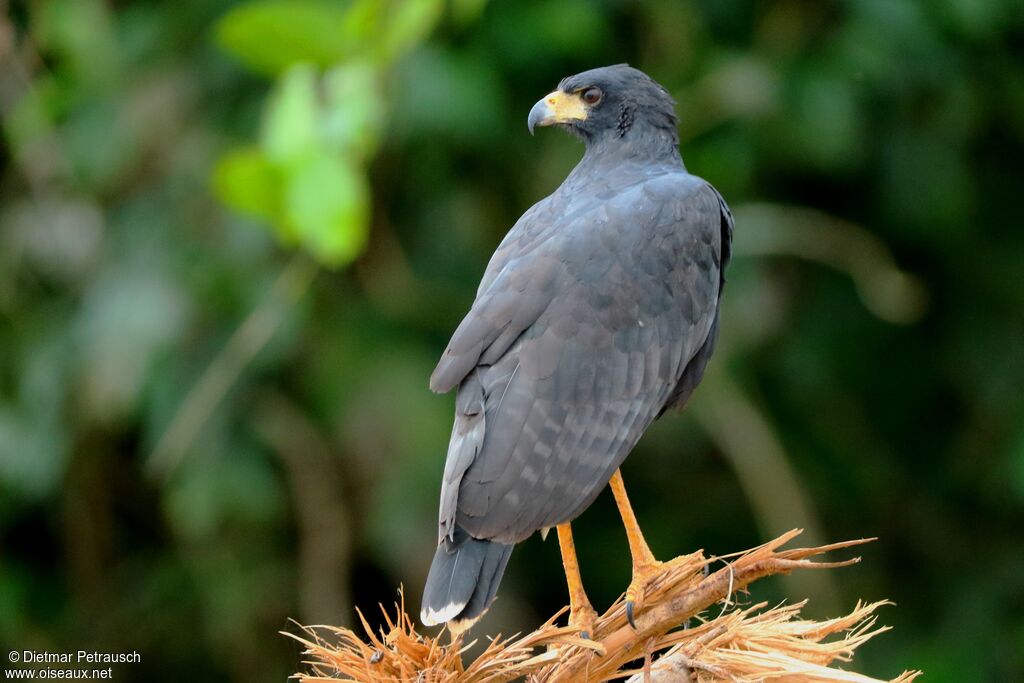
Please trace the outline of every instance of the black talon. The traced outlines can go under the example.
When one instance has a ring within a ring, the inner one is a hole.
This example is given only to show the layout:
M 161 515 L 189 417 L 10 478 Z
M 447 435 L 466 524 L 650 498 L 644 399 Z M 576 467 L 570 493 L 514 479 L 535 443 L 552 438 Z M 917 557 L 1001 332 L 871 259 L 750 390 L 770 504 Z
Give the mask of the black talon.
M 635 630 L 637 629 L 634 618 L 634 601 L 626 601 L 626 612 L 627 620 L 631 627 Z

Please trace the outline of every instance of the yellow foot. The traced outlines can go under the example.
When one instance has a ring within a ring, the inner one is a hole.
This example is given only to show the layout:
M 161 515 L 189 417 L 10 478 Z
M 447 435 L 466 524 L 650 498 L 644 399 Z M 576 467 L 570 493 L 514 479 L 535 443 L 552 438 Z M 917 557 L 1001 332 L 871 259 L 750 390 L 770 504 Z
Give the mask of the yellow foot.
M 689 559 L 685 556 L 680 556 L 666 562 L 654 560 L 639 566 L 634 566 L 632 578 L 625 595 L 625 606 L 627 619 L 632 628 L 636 629 L 635 618 L 636 607 L 643 605 L 648 591 L 659 577 L 663 576 L 677 564 Z
M 591 640 L 595 633 L 595 626 L 598 615 L 589 602 L 584 605 L 578 606 L 571 609 L 569 617 L 569 625 L 579 632 L 581 638 L 587 640 Z

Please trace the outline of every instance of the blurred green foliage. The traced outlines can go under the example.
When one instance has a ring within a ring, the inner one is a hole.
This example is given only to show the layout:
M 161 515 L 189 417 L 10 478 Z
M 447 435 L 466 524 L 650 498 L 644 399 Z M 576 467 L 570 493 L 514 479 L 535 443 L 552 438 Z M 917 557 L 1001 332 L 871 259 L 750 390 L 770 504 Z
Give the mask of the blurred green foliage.
M 863 650 L 861 667 L 880 677 L 918 666 L 934 681 L 1024 679 L 1024 207 L 1024 66 L 1019 57 L 1024 11 L 1016 0 L 799 0 L 491 1 L 180 0 L 173 3 L 38 0 L 6 3 L 0 26 L 0 106 L 4 140 L 0 194 L 0 649 L 141 651 L 143 662 L 114 671 L 118 680 L 279 681 L 297 667 L 297 647 L 276 634 L 288 621 L 350 623 L 354 603 L 370 608 L 404 582 L 414 604 L 435 543 L 435 508 L 453 401 L 425 388 L 434 361 L 469 303 L 488 256 L 517 216 L 561 181 L 580 155 L 577 143 L 553 131 L 527 136 L 525 114 L 563 75 L 626 60 L 663 82 L 678 99 L 686 165 L 722 190 L 739 219 L 720 350 L 688 413 L 659 421 L 624 468 L 655 553 L 735 551 L 783 527 L 804 525 L 824 540 L 880 535 L 856 569 L 759 588 L 755 599 L 811 598 L 819 616 L 863 598 L 896 600 L 882 618 L 898 627 Z M 532 539 L 518 548 L 485 631 L 521 631 L 565 601 L 555 544 Z M 629 580 L 622 533 L 611 502 L 603 497 L 575 525 L 585 579 L 596 603 L 607 604 Z
M 214 169 L 214 187 L 218 196 L 229 206 L 269 221 L 284 242 L 299 244 L 324 264 L 346 264 L 358 255 L 365 243 L 369 217 L 369 194 L 363 164 L 379 143 L 379 128 L 384 119 L 384 106 L 378 83 L 391 63 L 418 42 L 436 25 L 442 6 L 441 0 L 404 0 L 388 3 L 363 0 L 344 6 L 334 2 L 251 1 L 235 7 L 218 22 L 217 35 L 223 48 L 256 72 L 280 76 L 265 112 L 260 144 L 229 151 Z

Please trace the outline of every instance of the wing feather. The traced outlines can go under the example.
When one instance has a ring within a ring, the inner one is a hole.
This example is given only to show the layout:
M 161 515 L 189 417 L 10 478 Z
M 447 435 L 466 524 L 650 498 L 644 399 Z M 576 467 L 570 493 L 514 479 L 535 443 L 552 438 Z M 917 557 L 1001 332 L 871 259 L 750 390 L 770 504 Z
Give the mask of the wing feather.
M 567 218 L 545 209 L 529 212 L 505 239 L 488 268 L 476 302 L 453 336 L 432 378 L 431 387 L 442 392 L 458 384 L 478 382 L 484 407 L 477 424 L 484 425 L 482 441 L 450 451 L 459 461 L 451 470 L 460 474 L 454 520 L 474 536 L 512 544 L 538 530 L 571 520 L 590 504 L 645 431 L 679 389 L 695 356 L 706 351 L 717 314 L 722 262 L 728 253 L 720 196 L 703 181 L 682 173 L 660 175 L 598 202 L 591 211 L 577 211 Z M 473 453 L 467 466 L 464 453 Z

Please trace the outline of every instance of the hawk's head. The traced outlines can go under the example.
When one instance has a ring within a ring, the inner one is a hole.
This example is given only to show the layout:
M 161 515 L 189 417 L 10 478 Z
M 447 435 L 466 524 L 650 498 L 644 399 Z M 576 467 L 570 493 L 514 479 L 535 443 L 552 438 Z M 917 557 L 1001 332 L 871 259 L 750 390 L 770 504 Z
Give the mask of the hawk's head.
M 635 130 L 652 129 L 668 132 L 677 140 L 675 104 L 667 90 L 641 71 L 623 64 L 589 70 L 563 79 L 555 90 L 536 103 L 529 113 L 528 126 L 531 132 L 538 126 L 558 125 L 578 135 L 587 142 L 627 139 Z

